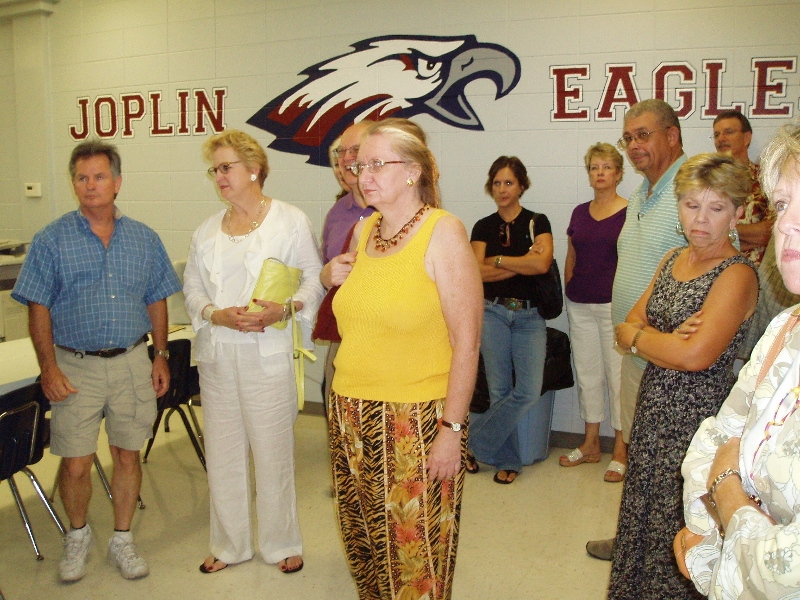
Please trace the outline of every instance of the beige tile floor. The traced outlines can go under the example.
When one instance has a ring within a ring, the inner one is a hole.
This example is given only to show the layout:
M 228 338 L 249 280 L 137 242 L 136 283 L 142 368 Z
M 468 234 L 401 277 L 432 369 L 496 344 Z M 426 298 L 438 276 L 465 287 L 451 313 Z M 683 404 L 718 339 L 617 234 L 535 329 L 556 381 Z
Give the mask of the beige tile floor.
M 205 476 L 178 418 L 173 418 L 171 433 L 160 432 L 144 472 L 142 495 L 147 507 L 136 515 L 134 525 L 135 539 L 151 565 L 151 575 L 138 581 L 125 581 L 105 559 L 105 548 L 112 527 L 110 503 L 100 492 L 97 478 L 89 515 L 96 537 L 85 578 L 69 586 L 58 582 L 57 569 L 61 548 L 58 532 L 33 494 L 26 477 L 17 476 L 45 560 L 36 562 L 6 482 L 0 486 L 0 587 L 7 600 L 140 600 L 183 599 L 200 600 L 221 598 L 254 599 L 351 600 L 357 597 L 344 559 L 334 519 L 329 478 L 324 418 L 301 414 L 296 424 L 298 505 L 303 530 L 305 567 L 299 574 L 286 575 L 257 558 L 214 575 L 202 575 L 197 568 L 207 553 L 209 503 Z M 454 600 L 598 600 L 604 597 L 611 564 L 589 558 L 584 551 L 585 541 L 613 536 L 622 486 L 601 481 L 608 455 L 601 463 L 566 469 L 558 466 L 559 449 L 552 449 L 548 460 L 526 468 L 514 484 L 506 486 L 494 484 L 491 471 L 484 467 L 478 475 L 468 475 L 463 503 L 461 534 L 453 595 Z M 58 460 L 48 454 L 34 469 L 46 488 L 51 487 Z M 107 450 L 100 455 L 104 464 L 110 463 Z M 63 508 L 57 500 L 57 510 L 63 517 Z

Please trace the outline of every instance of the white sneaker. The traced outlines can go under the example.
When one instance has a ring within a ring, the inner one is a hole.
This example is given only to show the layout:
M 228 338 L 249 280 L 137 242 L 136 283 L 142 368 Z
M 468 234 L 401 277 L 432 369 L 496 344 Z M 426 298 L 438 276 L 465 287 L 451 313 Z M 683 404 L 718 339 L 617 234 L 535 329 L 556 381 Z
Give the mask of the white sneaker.
M 149 574 L 149 569 L 145 560 L 139 552 L 130 535 L 122 536 L 115 534 L 109 541 L 108 559 L 118 567 L 123 577 L 127 579 L 133 579 L 143 577 Z
M 59 572 L 61 581 L 68 582 L 80 580 L 86 574 L 86 564 L 89 550 L 92 543 L 92 534 L 90 526 L 87 524 L 83 529 L 72 529 L 65 535 L 63 540 L 64 548 L 62 559 L 59 565 Z

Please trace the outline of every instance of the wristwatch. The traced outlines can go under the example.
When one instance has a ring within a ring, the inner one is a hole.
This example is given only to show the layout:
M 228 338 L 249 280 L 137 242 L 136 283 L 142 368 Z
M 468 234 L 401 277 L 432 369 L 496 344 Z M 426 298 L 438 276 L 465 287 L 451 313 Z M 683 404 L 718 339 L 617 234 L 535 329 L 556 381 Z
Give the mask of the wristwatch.
M 442 426 L 449 428 L 454 431 L 457 432 L 461 431 L 464 426 L 460 423 L 451 423 L 442 419 L 440 421 Z
M 170 357 L 170 353 L 169 350 L 155 350 L 153 355 L 161 356 L 165 358 L 168 361 Z

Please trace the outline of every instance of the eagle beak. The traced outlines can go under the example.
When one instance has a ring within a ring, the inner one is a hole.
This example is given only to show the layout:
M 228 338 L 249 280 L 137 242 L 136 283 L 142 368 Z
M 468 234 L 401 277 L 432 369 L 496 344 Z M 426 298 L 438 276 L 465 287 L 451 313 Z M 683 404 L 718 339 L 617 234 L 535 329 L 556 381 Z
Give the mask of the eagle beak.
M 494 82 L 497 90 L 495 100 L 505 96 L 518 82 L 521 71 L 519 59 L 503 47 L 492 44 L 477 44 L 458 53 L 451 59 L 450 68 L 445 80 L 431 96 L 422 100 L 427 109 L 438 119 L 455 126 L 468 129 L 483 130 L 482 123 L 465 96 L 465 89 L 467 84 L 477 79 L 488 79 Z

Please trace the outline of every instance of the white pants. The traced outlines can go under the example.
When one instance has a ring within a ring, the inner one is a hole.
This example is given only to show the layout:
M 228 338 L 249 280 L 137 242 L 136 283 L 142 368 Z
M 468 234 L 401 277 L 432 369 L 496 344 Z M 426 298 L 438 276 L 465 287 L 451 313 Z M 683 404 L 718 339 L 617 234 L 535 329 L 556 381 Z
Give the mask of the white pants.
M 588 423 L 599 423 L 605 420 L 605 396 L 607 390 L 609 398 L 611 425 L 615 430 L 621 430 L 620 407 L 620 379 L 622 354 L 614 345 L 615 339 L 611 316 L 611 304 L 598 304 L 578 303 L 567 300 L 566 305 L 569 322 L 570 338 L 578 387 L 580 414 L 583 420 Z
M 291 354 L 283 353 L 264 358 L 259 355 L 257 344 L 220 344 L 216 348 L 216 363 L 198 362 L 204 419 L 206 454 L 211 505 L 210 550 L 219 560 L 231 564 L 249 560 L 254 554 L 250 508 L 252 493 L 249 458 L 252 451 L 255 475 L 258 546 L 264 561 L 272 564 L 290 556 L 302 555 L 302 542 L 296 506 L 294 474 L 294 443 L 293 428 L 298 411 Z

